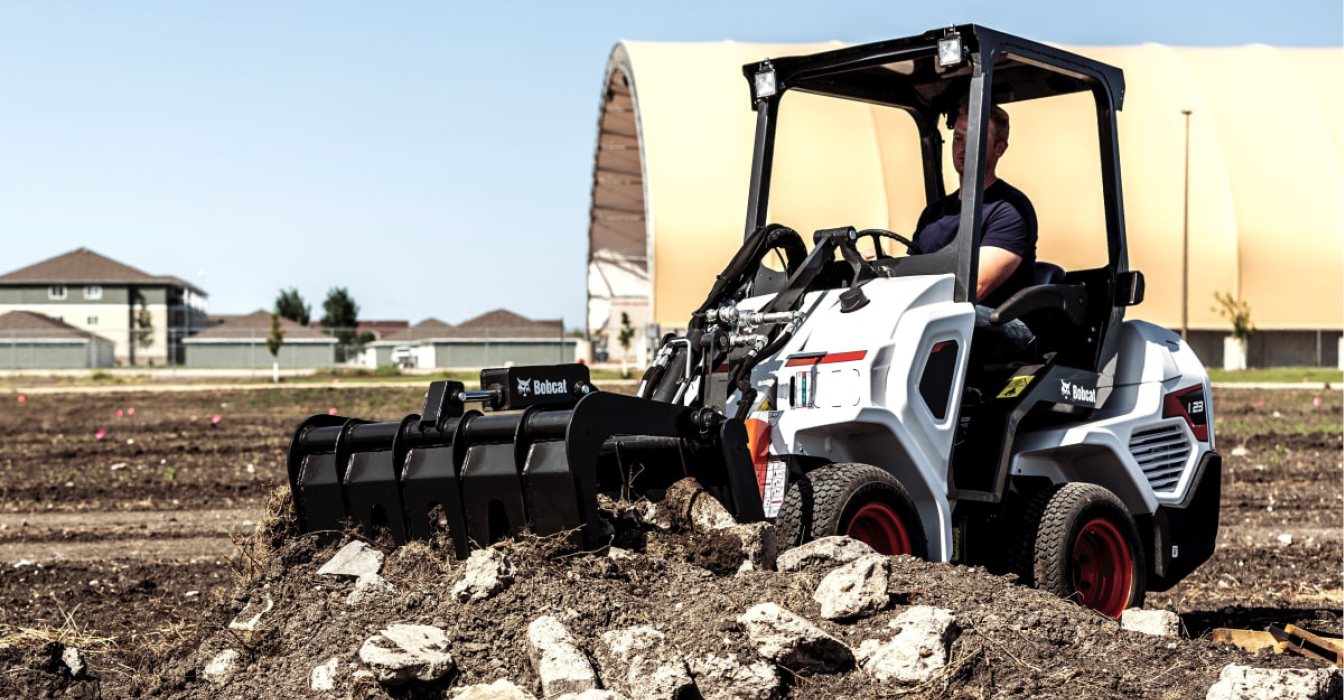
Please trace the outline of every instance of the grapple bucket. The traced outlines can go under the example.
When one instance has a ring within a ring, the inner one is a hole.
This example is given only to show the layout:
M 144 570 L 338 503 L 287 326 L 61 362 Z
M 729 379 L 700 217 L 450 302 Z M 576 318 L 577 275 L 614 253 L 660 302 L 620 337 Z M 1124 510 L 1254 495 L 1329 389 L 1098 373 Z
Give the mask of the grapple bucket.
M 395 422 L 375 422 L 318 414 L 300 424 L 290 445 L 288 472 L 301 531 L 340 530 L 353 523 L 369 535 L 385 529 L 397 543 L 429 538 L 445 523 L 459 559 L 470 550 L 528 530 L 542 536 L 568 532 L 584 549 L 600 549 L 597 494 L 660 499 L 665 488 L 683 477 L 694 476 L 743 523 L 764 518 L 743 423 L 714 412 L 594 390 L 586 367 L 578 364 L 483 370 L 480 392 L 467 391 L 461 382 L 437 381 L 430 384 L 422 411 Z M 465 408 L 479 402 L 485 412 Z

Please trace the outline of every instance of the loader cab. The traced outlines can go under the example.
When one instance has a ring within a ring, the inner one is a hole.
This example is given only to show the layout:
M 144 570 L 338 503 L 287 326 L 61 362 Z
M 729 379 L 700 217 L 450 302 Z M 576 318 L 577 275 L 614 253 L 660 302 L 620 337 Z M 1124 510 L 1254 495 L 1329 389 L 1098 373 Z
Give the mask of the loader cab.
M 894 228 L 881 219 L 904 200 L 921 208 L 955 188 L 945 173 L 947 133 L 962 104 L 966 105 L 967 135 L 959 227 L 952 241 L 936 252 L 914 256 L 873 243 L 869 257 L 878 277 L 949 275 L 954 279 L 952 302 L 974 302 L 983 224 L 984 178 L 991 105 L 1031 108 L 1062 100 L 1090 107 L 1084 117 L 1095 125 L 1096 153 L 1071 153 L 1069 157 L 1087 166 L 1099 189 L 1093 264 L 1065 270 L 1039 252 L 1035 282 L 995 308 L 991 324 L 1020 319 L 1035 333 L 1035 343 L 1021 356 L 987 358 L 981 350 L 989 344 L 972 338 L 960 416 L 970 432 L 960 441 L 975 451 L 952 456 L 956 496 L 963 499 L 997 501 L 1002 497 L 1012 437 L 1021 426 L 1040 422 L 1077 420 L 1090 414 L 1106 397 L 1097 393 L 1126 307 L 1142 300 L 1142 275 L 1129 270 L 1121 195 L 1116 117 L 1124 98 L 1124 79 L 1120 70 L 1072 53 L 975 25 L 960 25 L 909 38 L 845 48 L 807 56 L 778 58 L 744 66 L 757 123 L 746 226 L 749 233 L 772 221 L 809 230 L 777 215 L 793 203 L 771 201 L 774 166 L 809 148 L 816 167 L 800 167 L 795 160 L 779 172 L 817 171 L 821 185 L 800 190 L 817 196 L 805 212 L 825 211 L 831 203 L 821 189 L 854 190 L 844 179 L 880 179 L 885 206 L 856 206 L 835 214 L 859 219 L 816 222 L 821 227 Z M 800 139 L 788 135 L 777 150 L 776 135 L 791 128 L 791 103 L 835 101 L 871 107 L 872 124 L 903 122 L 911 135 L 905 159 L 893 168 L 889 151 L 899 148 L 880 137 L 879 165 L 837 166 L 827 160 L 846 147 L 843 134 L 831 140 L 809 131 Z M 1069 231 L 1040 230 L 1042 244 Z M 842 269 L 830 285 L 849 285 Z M 1032 153 L 1019 150 L 1010 157 L 1029 160 Z M 1061 392 L 1061 386 L 1082 387 L 1078 392 Z M 912 235 L 913 219 L 902 233 Z

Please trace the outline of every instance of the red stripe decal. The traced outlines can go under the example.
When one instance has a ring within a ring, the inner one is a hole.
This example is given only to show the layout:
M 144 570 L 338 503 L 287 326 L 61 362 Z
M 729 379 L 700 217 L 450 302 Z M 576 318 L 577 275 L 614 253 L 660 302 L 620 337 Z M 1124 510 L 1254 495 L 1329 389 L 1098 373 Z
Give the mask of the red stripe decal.
M 820 363 L 827 363 L 844 362 L 862 360 L 866 355 L 866 351 L 850 351 L 852 352 L 834 353 L 830 353 L 821 358 Z
M 849 351 L 851 352 L 832 353 L 801 356 L 796 356 L 787 360 L 785 367 L 803 366 L 862 360 L 866 356 L 867 351 Z

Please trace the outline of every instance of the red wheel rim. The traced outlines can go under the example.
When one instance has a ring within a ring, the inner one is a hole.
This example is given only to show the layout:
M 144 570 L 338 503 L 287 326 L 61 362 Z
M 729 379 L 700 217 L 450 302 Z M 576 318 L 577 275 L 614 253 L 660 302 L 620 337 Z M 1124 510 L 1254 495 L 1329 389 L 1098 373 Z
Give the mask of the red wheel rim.
M 1129 547 L 1119 529 L 1107 519 L 1097 518 L 1086 523 L 1079 532 L 1072 551 L 1072 583 L 1079 603 L 1111 617 L 1118 618 L 1129 602 L 1133 581 L 1133 561 Z
M 886 555 L 913 554 L 913 549 L 909 535 L 901 518 L 892 507 L 884 503 L 872 502 L 861 507 L 851 519 L 845 534 L 869 545 L 879 553 Z

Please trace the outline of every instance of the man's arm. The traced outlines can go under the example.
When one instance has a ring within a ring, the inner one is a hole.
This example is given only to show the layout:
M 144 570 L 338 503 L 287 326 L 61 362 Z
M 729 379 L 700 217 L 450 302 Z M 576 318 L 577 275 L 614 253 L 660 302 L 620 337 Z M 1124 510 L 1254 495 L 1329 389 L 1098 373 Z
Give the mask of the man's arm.
M 1010 277 L 1020 264 L 1023 258 L 1019 255 L 1003 248 L 983 244 L 979 252 L 979 263 L 977 277 L 976 299 L 981 300 L 988 296 Z

